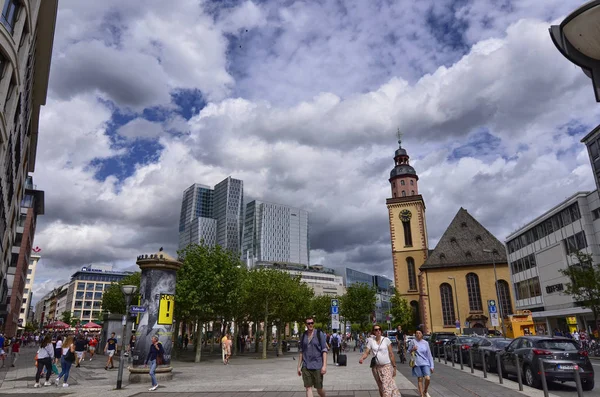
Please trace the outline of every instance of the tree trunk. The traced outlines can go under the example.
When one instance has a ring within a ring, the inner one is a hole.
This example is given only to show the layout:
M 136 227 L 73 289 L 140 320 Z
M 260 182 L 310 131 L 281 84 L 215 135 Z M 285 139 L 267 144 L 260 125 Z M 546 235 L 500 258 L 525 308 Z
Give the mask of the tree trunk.
M 173 346 L 177 347 L 176 348 L 172 348 L 172 352 L 175 357 L 175 358 L 179 358 L 181 349 L 181 345 L 179 342 L 179 331 L 180 321 L 176 320 L 174 328 L 173 337 Z
M 256 320 L 253 326 L 254 326 L 255 329 L 254 336 L 254 342 L 255 340 L 254 347 L 254 353 L 258 353 L 259 343 L 258 324 L 259 324 Z
M 268 337 L 267 333 L 268 321 L 268 302 L 266 302 L 265 307 L 265 311 L 263 337 L 263 341 L 262 358 L 265 359 L 267 358 L 267 353 Z
M 203 323 L 199 320 L 196 325 L 196 346 L 195 363 L 199 363 L 201 361 L 202 349 L 202 335 Z
M 277 342 L 278 340 L 277 349 L 277 354 L 278 356 L 283 354 L 283 345 L 282 336 L 283 334 L 281 328 L 281 323 L 280 321 L 278 325 L 277 323 Z
M 210 353 L 212 354 L 214 351 L 214 347 L 215 343 L 214 342 L 215 340 L 214 327 L 215 329 L 214 325 L 215 325 L 213 321 L 211 329 L 212 330 L 211 335 L 211 340 Z

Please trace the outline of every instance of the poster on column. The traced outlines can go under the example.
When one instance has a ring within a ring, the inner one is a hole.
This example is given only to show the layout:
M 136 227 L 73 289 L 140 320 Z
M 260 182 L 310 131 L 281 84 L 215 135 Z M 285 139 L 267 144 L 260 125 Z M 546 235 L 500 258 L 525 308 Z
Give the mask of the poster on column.
M 175 302 L 174 295 L 170 294 L 160 294 L 160 298 L 158 319 L 157 324 L 164 325 L 171 325 L 173 322 L 174 304 Z

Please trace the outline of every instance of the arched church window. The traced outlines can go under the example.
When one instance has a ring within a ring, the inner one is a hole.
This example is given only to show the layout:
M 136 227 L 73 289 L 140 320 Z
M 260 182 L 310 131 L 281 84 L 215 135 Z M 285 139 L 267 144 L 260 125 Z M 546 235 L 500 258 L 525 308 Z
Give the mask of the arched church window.
M 407 264 L 408 277 L 409 285 L 409 290 L 416 291 L 417 289 L 417 285 L 415 267 L 414 259 L 411 257 L 406 258 Z
M 505 317 L 509 315 L 509 314 L 513 314 L 511 301 L 510 298 L 510 291 L 508 283 L 504 280 L 498 280 L 498 292 L 502 314 Z
M 414 184 L 414 182 L 411 178 L 410 183 L 410 185 L 413 186 Z
M 411 195 L 415 195 L 415 191 L 413 189 L 411 192 Z
M 482 305 L 480 289 L 479 280 L 478 275 L 474 273 L 468 273 L 466 277 L 467 286 L 470 311 L 483 311 Z
M 403 189 L 402 193 L 402 197 L 406 197 L 406 193 Z
M 453 296 L 452 293 L 452 288 L 449 283 L 444 283 L 440 285 L 440 289 L 441 303 L 443 322 L 444 326 L 453 326 L 455 322 L 456 317 L 455 317 Z
M 400 212 L 400 219 L 402 223 L 403 227 L 405 242 L 405 246 L 408 247 L 412 247 L 412 240 L 411 225 L 410 225 L 412 214 L 409 210 L 405 209 Z
M 405 185 L 405 181 L 403 180 L 401 180 L 400 183 L 403 187 Z

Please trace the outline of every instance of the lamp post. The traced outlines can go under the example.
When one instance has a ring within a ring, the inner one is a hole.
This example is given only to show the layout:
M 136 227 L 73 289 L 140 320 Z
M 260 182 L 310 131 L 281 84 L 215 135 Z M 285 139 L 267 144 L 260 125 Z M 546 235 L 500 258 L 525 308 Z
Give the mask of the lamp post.
M 126 333 L 127 329 L 127 325 L 129 314 L 129 309 L 132 296 L 137 290 L 137 287 L 132 285 L 124 285 L 120 287 L 125 298 L 126 304 L 126 313 L 123 317 L 123 327 L 121 347 L 119 364 L 117 380 L 117 388 L 118 390 L 122 388 L 122 383 L 124 364 L 124 356 Z
M 592 79 L 596 100 L 600 103 L 600 0 L 593 0 L 583 5 L 574 11 L 563 20 L 560 25 L 554 25 L 549 28 L 550 35 L 555 45 L 562 54 L 573 63 L 581 67 L 584 73 Z
M 499 307 L 499 311 L 503 336 L 506 337 L 504 320 L 504 316 L 503 309 L 500 299 L 498 285 L 498 281 L 496 268 L 495 259 L 494 255 L 497 254 L 497 250 L 483 249 L 483 252 L 491 254 L 493 266 L 495 283 L 496 296 L 497 300 L 497 307 Z
M 455 296 L 457 311 L 458 320 L 459 324 L 459 335 L 461 332 L 461 327 L 460 314 L 459 304 L 457 292 L 456 281 L 455 277 L 449 277 L 447 278 L 453 280 Z

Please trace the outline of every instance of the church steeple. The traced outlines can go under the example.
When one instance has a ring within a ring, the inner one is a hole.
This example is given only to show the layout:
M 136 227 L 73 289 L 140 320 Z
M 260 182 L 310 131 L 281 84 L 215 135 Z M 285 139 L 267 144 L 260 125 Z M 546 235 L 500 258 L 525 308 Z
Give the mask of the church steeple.
M 402 134 L 398 128 L 397 134 L 399 147 L 395 152 L 394 161 L 396 166 L 391 170 L 389 182 L 391 183 L 392 197 L 405 197 L 414 195 L 418 195 L 418 176 L 414 168 L 409 163 L 409 157 L 406 151 L 402 146 Z

